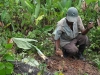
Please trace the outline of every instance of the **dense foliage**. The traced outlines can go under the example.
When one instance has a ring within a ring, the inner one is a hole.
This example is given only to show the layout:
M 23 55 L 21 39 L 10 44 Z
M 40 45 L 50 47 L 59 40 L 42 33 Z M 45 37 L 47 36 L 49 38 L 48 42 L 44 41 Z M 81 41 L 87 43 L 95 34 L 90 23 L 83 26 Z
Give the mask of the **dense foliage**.
M 100 42 L 100 38 L 99 34 L 100 30 L 99 23 L 97 22 L 98 18 L 100 21 L 100 0 L 86 0 L 86 2 L 83 0 L 0 0 L 0 38 L 1 38 L 0 45 L 0 61 L 1 59 L 0 66 L 0 74 L 2 71 L 2 75 L 9 74 L 11 74 L 13 71 L 13 65 L 7 61 L 11 61 L 21 59 L 22 56 L 23 58 L 23 55 L 19 55 L 15 54 L 14 53 L 12 49 L 16 50 L 15 52 L 20 49 L 18 49 L 15 44 L 13 49 L 13 43 L 10 44 L 8 43 L 9 39 L 13 37 L 28 38 L 34 39 L 38 41 L 39 42 L 33 43 L 33 44 L 37 46 L 45 55 L 50 56 L 54 53 L 54 46 L 52 38 L 52 33 L 56 26 L 56 22 L 61 19 L 61 18 L 66 16 L 66 12 L 67 10 L 70 6 L 74 6 L 78 9 L 79 13 L 79 14 L 82 18 L 83 22 L 85 26 L 86 27 L 89 21 L 92 20 L 94 23 L 94 28 L 88 34 L 90 41 L 90 46 L 85 53 L 87 57 L 91 60 L 96 63 L 96 65 L 100 70 L 100 55 L 98 54 L 100 51 L 100 45 L 99 47 Z M 29 55 L 36 53 L 36 51 L 33 47 L 33 49 L 27 51 L 25 50 L 19 51 L 22 52 L 23 52 Z M 95 52 L 92 51 L 97 51 L 97 53 Z M 19 58 L 16 58 L 17 57 Z

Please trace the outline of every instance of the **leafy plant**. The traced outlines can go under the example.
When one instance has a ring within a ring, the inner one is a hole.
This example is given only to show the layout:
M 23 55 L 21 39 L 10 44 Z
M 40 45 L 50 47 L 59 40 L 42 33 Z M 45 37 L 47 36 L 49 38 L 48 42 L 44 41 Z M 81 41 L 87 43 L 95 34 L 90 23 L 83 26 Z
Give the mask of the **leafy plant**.
M 55 71 L 54 75 L 65 75 L 60 71 L 56 72 Z
M 100 68 L 100 59 L 98 58 L 97 58 L 93 60 L 96 64 L 96 65 L 98 68 L 99 70 Z
M 4 48 L 1 48 L 0 51 L 1 51 L 0 56 L 1 57 L 0 60 L 0 67 L 1 65 L 0 70 L 0 74 L 5 75 L 7 75 L 8 73 L 8 75 L 13 73 L 13 67 L 12 63 L 9 62 L 14 61 L 14 56 L 10 50 L 11 49 L 13 45 L 11 44 L 4 44 Z
M 39 66 L 40 71 L 39 71 L 37 75 L 44 75 L 44 73 L 46 70 L 46 64 L 45 63 L 41 63 Z
M 85 26 L 86 27 L 88 23 L 91 19 L 94 21 L 95 26 L 90 32 L 88 35 L 90 39 L 91 43 L 91 45 L 89 49 L 86 51 L 88 51 L 87 56 L 91 56 L 89 58 L 93 60 L 93 59 L 98 58 L 100 58 L 100 57 L 96 57 L 98 56 L 97 54 L 92 52 L 92 50 L 100 49 L 99 46 L 99 36 L 100 28 L 98 27 L 97 26 L 96 20 L 98 16 L 99 15 L 100 15 L 99 11 L 96 11 L 95 9 L 95 5 L 98 4 L 98 9 L 100 6 L 100 0 L 83 0 L 86 2 L 86 6 L 85 10 L 82 10 L 81 4 L 82 6 L 82 0 L 1 0 L 0 3 L 0 22 L 4 24 L 4 26 L 2 27 L 0 27 L 0 36 L 3 36 L 1 37 L 0 46 L 0 54 L 2 59 L 1 63 L 3 67 L 4 66 L 6 66 L 4 60 L 5 61 L 6 60 L 7 62 L 13 59 L 13 58 L 11 57 L 15 55 L 13 54 L 11 48 L 13 44 L 6 44 L 8 39 L 14 37 L 21 38 L 28 38 L 33 39 L 33 38 L 38 40 L 38 42 L 35 42 L 31 44 L 29 43 L 33 40 L 29 41 L 25 41 L 25 39 L 24 39 L 24 43 L 27 45 L 24 45 L 24 49 L 30 49 L 32 45 L 36 45 L 34 46 L 40 49 L 42 53 L 48 56 L 51 56 L 54 52 L 54 43 L 52 39 L 52 33 L 55 28 L 57 21 L 59 21 L 61 18 L 66 16 L 66 12 L 67 10 L 70 6 L 74 6 L 78 9 L 79 13 L 79 14 L 82 18 L 83 22 Z M 20 41 L 21 44 L 17 44 L 19 47 L 23 45 L 20 39 L 19 43 Z M 16 43 L 18 42 L 18 39 L 14 39 L 17 41 L 15 41 Z M 8 72 L 11 73 L 12 71 Z M 2 69 L 3 71 L 4 67 Z M 30 53 L 32 53 L 31 51 Z M 12 69 L 11 67 L 10 69 Z M 59 74 L 58 72 L 57 74 Z M 98 63 L 97 64 L 98 66 Z
M 13 70 L 13 65 L 11 63 L 7 62 L 0 62 L 0 74 L 5 75 L 9 74 L 7 75 L 12 74 Z
M 90 40 L 92 44 L 91 44 L 90 48 L 91 48 L 95 51 L 99 52 L 100 50 L 99 51 L 100 47 L 99 49 L 100 40 L 99 42 L 100 36 L 99 37 L 100 27 L 96 27 L 98 28 L 94 28 L 89 35 L 91 39 Z

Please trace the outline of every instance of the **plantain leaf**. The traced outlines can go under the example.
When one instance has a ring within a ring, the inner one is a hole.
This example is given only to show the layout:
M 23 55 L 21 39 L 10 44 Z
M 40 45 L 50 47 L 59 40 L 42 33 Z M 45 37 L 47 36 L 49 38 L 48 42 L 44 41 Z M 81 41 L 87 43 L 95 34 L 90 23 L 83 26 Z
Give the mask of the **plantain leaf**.
M 100 0 L 98 0 L 98 5 L 100 8 Z
M 69 3 L 73 1 L 70 0 L 61 0 L 61 3 L 64 8 L 68 7 L 67 8 L 69 7 L 71 3 Z
M 19 0 L 15 0 L 15 1 L 18 5 L 19 1 Z
M 34 58 L 28 57 L 23 59 L 22 58 L 22 62 L 23 62 L 32 66 L 36 66 L 35 67 L 39 66 L 38 60 L 37 62 Z
M 72 1 L 73 0 L 67 0 L 66 8 L 67 8 L 71 7 Z
M 78 7 L 80 7 L 82 3 L 82 2 L 83 1 L 79 0 L 78 5 Z
M 85 0 L 87 4 L 90 4 L 92 2 L 96 2 L 98 0 Z
M 63 7 L 59 1 L 58 3 L 59 7 L 62 11 L 63 9 Z
M 39 14 L 40 8 L 40 0 L 37 0 L 37 4 L 35 10 L 35 18 L 37 18 Z
M 31 9 L 33 9 L 33 8 L 32 4 L 28 1 L 25 1 L 25 3 L 27 6 L 28 7 Z
M 16 44 L 19 48 L 26 49 L 31 49 L 33 45 L 29 42 L 32 42 L 34 41 L 37 42 L 37 40 L 25 38 L 12 38 L 12 39 Z
M 26 38 L 28 39 L 24 38 L 12 38 L 12 39 L 16 44 L 19 48 L 26 49 L 31 49 L 33 47 L 36 49 L 41 58 L 45 59 L 44 60 L 48 58 L 41 52 L 39 48 L 38 48 L 29 42 L 35 41 L 36 42 L 38 41 L 31 39 Z

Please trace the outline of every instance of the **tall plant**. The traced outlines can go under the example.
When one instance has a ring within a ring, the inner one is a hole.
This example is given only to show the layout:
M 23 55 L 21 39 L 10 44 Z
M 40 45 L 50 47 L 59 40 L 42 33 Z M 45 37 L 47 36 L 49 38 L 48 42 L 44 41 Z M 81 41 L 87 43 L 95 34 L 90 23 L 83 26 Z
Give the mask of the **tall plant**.
M 10 26 L 11 27 L 13 31 L 20 30 L 18 31 L 23 32 L 29 27 L 27 26 L 33 25 L 31 26 L 35 26 L 34 19 L 36 19 L 38 17 L 40 9 L 40 0 L 35 0 L 37 1 L 33 2 L 30 0 L 14 0 L 16 1 L 12 0 L 6 0 L 8 1 L 5 0 L 3 1 L 1 1 L 1 6 L 0 10 L 2 10 L 0 13 L 1 17 L 1 21 L 4 22 L 5 27 L 3 28 L 8 28 Z

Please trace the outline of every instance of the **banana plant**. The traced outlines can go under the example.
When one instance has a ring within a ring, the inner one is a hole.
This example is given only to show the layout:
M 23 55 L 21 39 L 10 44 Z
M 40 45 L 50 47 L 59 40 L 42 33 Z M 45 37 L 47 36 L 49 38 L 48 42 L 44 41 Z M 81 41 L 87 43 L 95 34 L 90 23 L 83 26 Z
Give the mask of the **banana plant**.
M 38 47 L 30 43 L 34 41 L 35 42 L 37 42 L 37 40 L 25 38 L 12 38 L 11 41 L 12 39 L 14 43 L 20 48 L 27 50 L 32 49 L 34 47 L 37 51 L 37 52 L 41 58 L 45 59 L 44 60 L 48 59 L 41 51 Z
M 96 2 L 98 0 L 85 0 L 87 4 L 90 4 L 92 2 Z

